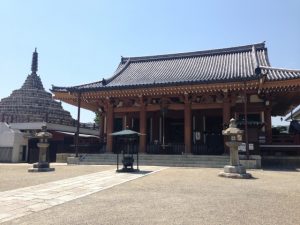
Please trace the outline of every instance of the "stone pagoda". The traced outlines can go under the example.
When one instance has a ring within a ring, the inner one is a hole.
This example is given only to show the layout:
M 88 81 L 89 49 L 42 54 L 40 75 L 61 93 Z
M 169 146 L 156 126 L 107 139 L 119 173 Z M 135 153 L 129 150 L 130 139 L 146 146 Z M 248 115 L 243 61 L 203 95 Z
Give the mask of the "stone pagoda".
M 40 122 L 44 122 L 56 124 L 67 125 L 72 125 L 73 120 L 69 112 L 63 109 L 60 102 L 55 101 L 52 97 L 51 93 L 46 92 L 41 81 L 41 78 L 37 75 L 38 67 L 38 54 L 36 48 L 32 58 L 31 73 L 27 77 L 24 83 L 20 89 L 14 90 L 10 96 L 6 98 L 3 98 L 0 102 L 0 121 L 8 123 L 17 123 Z

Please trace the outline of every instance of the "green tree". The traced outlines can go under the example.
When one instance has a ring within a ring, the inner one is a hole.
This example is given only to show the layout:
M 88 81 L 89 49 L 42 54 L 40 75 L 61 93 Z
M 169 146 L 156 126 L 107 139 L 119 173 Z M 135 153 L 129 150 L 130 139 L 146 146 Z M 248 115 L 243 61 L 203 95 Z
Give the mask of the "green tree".
M 95 117 L 94 120 L 95 124 L 99 126 L 100 121 L 100 117 L 99 113 L 95 113 Z

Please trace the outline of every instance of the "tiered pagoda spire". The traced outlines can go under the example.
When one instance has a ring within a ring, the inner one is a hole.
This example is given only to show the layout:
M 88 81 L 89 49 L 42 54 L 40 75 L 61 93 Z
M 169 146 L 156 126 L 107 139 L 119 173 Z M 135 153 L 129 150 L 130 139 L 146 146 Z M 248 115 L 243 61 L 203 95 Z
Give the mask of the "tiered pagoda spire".
M 32 74 L 36 74 L 36 73 L 38 70 L 38 57 L 37 48 L 35 48 L 35 52 L 34 50 L 32 58 L 32 63 L 31 68 Z
M 36 47 L 34 52 L 33 52 L 31 68 L 32 73 L 28 75 L 27 78 L 24 83 L 22 87 L 24 89 L 33 89 L 44 90 L 44 88 L 40 78 L 37 74 L 38 68 L 38 55 Z
M 6 123 L 16 122 L 21 123 L 26 122 L 46 122 L 58 124 L 70 125 L 74 122 L 69 112 L 64 110 L 59 102 L 52 99 L 52 94 L 45 91 L 40 76 L 37 75 L 38 67 L 38 53 L 36 47 L 32 57 L 31 72 L 27 77 L 21 88 L 13 91 L 11 95 L 7 98 L 3 98 L 0 102 L 0 122 L 8 122 Z

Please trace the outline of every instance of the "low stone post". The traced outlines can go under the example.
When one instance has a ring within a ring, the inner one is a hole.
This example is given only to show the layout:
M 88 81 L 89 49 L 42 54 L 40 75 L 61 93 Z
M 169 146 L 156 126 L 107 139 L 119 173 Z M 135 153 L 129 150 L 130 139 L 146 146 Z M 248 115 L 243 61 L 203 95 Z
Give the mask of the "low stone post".
M 36 134 L 36 137 L 39 138 L 39 143 L 37 143 L 37 145 L 39 149 L 39 160 L 38 162 L 33 164 L 33 168 L 29 168 L 28 171 L 29 172 L 44 172 L 53 171 L 56 169 L 54 168 L 50 168 L 50 165 L 48 161 L 47 160 L 47 152 L 49 145 L 48 139 L 52 138 L 52 134 L 46 131 L 47 129 L 46 125 L 42 126 L 42 131 Z
M 230 122 L 229 128 L 226 128 L 228 129 L 222 131 L 223 135 L 228 137 L 225 143 L 230 149 L 230 165 L 226 165 L 224 168 L 224 172 L 220 172 L 219 176 L 223 177 L 234 178 L 242 178 L 246 179 L 252 177 L 250 173 L 246 173 L 246 168 L 242 165 L 241 165 L 239 161 L 238 148 L 242 141 L 242 137 L 243 131 L 238 128 L 237 128 L 235 119 L 231 119 Z

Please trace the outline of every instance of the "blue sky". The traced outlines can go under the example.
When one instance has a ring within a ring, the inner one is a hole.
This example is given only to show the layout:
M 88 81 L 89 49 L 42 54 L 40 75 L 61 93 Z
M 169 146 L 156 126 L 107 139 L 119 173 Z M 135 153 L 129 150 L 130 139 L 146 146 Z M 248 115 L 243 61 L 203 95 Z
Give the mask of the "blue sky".
M 300 1 L 295 0 L 275 1 L 254 0 L 250 1 L 229 0 L 225 1 L 219 0 L 202 1 L 198 0 L 129 0 L 125 1 L 109 0 L 104 1 L 80 0 L 45 0 L 41 1 L 37 0 L 1 0 L 0 5 L 0 73 L 1 77 L 0 98 L 6 97 L 15 89 L 20 88 L 30 71 L 31 57 L 34 48 L 38 47 L 39 57 L 39 74 L 46 89 L 50 89 L 52 84 L 59 86 L 68 86 L 92 82 L 109 77 L 114 71 L 119 62 L 121 56 L 135 56 L 193 51 L 236 46 L 266 41 L 272 66 L 296 69 L 300 69 Z M 94 114 L 83 110 L 82 121 L 87 122 L 93 120 Z M 63 106 L 76 118 L 76 109 L 68 105 Z

